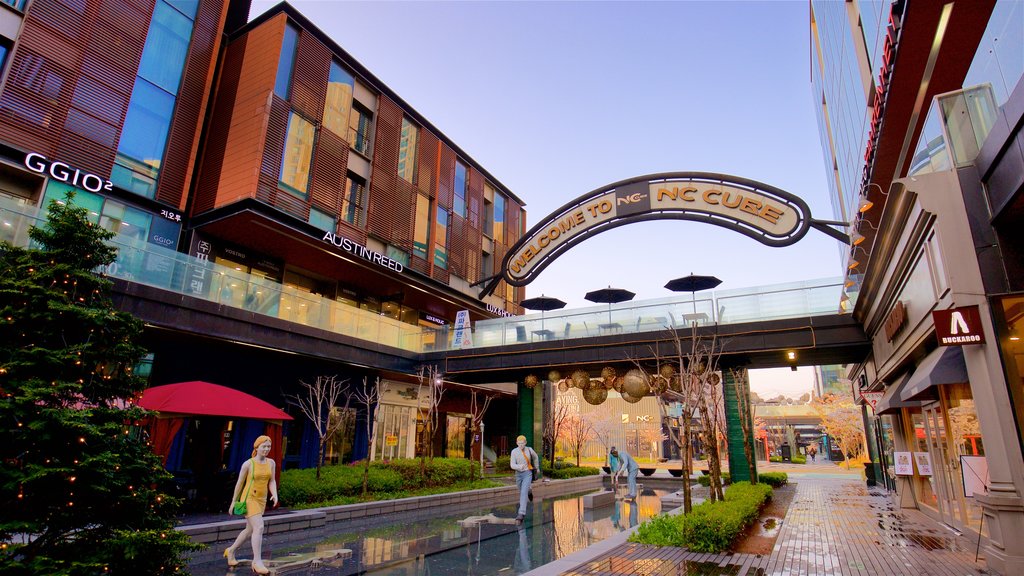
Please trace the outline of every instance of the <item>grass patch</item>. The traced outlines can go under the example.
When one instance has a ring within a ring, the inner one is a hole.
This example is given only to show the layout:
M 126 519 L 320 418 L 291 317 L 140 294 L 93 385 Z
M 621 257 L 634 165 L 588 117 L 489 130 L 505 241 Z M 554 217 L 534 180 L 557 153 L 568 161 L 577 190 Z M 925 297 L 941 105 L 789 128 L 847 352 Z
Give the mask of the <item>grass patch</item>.
M 768 484 L 752 485 L 748 482 L 738 482 L 726 488 L 725 501 L 712 502 L 707 501 L 693 508 L 689 514 L 671 516 L 659 515 L 641 525 L 628 541 L 661 546 L 680 546 L 696 552 L 715 553 L 727 550 L 744 529 L 758 518 L 760 510 L 771 499 L 772 489 Z

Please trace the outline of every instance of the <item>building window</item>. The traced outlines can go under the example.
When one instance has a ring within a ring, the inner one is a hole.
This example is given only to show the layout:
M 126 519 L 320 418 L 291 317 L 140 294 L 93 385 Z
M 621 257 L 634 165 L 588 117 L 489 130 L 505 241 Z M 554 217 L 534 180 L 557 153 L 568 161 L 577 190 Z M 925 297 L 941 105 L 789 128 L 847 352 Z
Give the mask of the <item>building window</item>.
M 422 194 L 417 194 L 413 246 L 413 255 L 425 259 L 427 258 L 430 239 L 430 199 L 426 196 Z
M 0 0 L 4 3 L 7 4 L 20 11 L 24 11 L 25 6 L 28 0 Z
M 293 69 L 296 56 L 299 32 L 295 26 L 288 24 L 285 29 L 281 52 L 280 54 L 274 91 L 276 95 L 287 101 L 290 97 L 292 82 Z
M 494 273 L 494 263 L 493 254 L 486 252 L 482 252 L 482 268 L 481 279 L 491 277 Z
M 290 114 L 281 166 L 280 184 L 290 192 L 304 198 L 307 194 L 315 131 L 314 125 L 294 112 Z
M 436 228 L 436 234 L 434 256 L 434 264 L 440 268 L 447 269 L 448 254 L 447 252 L 448 236 L 449 214 L 444 208 L 438 207 L 437 211 Z
M 372 113 L 358 103 L 353 103 L 350 119 L 348 136 L 351 148 L 357 152 L 364 155 L 369 156 L 370 152 L 370 130 L 372 122 Z
M 172 116 L 186 61 L 192 34 L 197 3 L 157 0 L 155 7 L 119 143 L 111 180 L 120 187 L 148 198 L 155 198 L 156 184 L 167 141 Z
M 505 243 L 505 220 L 506 198 L 500 193 L 495 191 L 494 200 L 492 237 L 495 242 Z
M 365 222 L 364 214 L 365 196 L 365 181 L 359 177 L 350 173 L 347 178 L 346 183 L 345 194 L 342 203 L 342 217 L 345 221 L 361 228 Z
M 418 136 L 419 128 L 410 122 L 408 118 L 403 117 L 398 162 L 398 174 L 409 183 L 415 183 L 415 177 L 418 157 L 417 152 Z
M 462 217 L 466 217 L 466 202 L 468 182 L 467 171 L 466 167 L 460 162 L 456 161 L 455 168 L 454 196 L 453 205 L 453 213 Z
M 336 219 L 328 213 L 314 208 L 310 209 L 309 223 L 318 228 L 325 231 L 334 232 L 336 228 Z
M 354 84 L 354 78 L 337 62 L 332 60 L 329 76 L 324 111 L 323 126 L 343 138 L 347 133 L 347 123 L 351 113 L 352 99 Z

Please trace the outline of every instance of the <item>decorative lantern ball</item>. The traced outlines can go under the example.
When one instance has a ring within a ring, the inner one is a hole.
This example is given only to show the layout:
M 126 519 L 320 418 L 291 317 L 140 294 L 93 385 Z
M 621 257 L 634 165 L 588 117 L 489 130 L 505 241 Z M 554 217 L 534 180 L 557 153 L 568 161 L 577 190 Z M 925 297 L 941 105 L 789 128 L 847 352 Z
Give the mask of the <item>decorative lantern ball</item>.
M 709 380 L 712 386 L 718 386 L 721 381 L 721 377 L 718 372 L 710 373 Z
M 680 377 L 672 377 L 668 382 L 669 389 L 675 392 L 682 392 L 682 383 Z
M 584 390 L 583 395 L 585 401 L 592 405 L 601 405 L 607 398 L 607 391 L 602 387 L 594 387 Z
M 627 402 L 632 403 L 636 403 L 643 399 L 641 398 L 643 397 L 635 397 L 624 392 L 621 395 L 623 399 Z
M 603 368 L 601 372 L 601 378 L 604 380 L 610 380 L 615 378 L 617 374 L 615 369 L 609 366 Z
M 565 380 L 559 380 L 558 383 L 558 391 L 562 393 L 563 393 L 567 392 L 569 388 L 569 383 Z
M 659 368 L 659 374 L 664 378 L 670 380 L 675 376 L 676 372 L 676 368 L 671 364 L 662 364 Z
M 626 373 L 623 379 L 622 389 L 622 393 L 635 398 L 642 398 L 647 395 L 650 389 L 647 380 L 646 374 L 637 369 L 632 369 Z
M 664 392 L 668 387 L 668 380 L 662 377 L 656 377 L 651 379 L 651 385 L 655 393 L 660 394 Z
M 539 382 L 538 378 L 535 375 L 531 374 L 527 375 L 524 381 L 524 385 L 528 388 L 531 389 L 535 388 Z
M 548 381 L 554 382 L 558 382 L 561 378 L 560 372 L 557 370 L 551 370 L 548 374 Z
M 603 386 L 604 390 L 609 390 L 616 389 L 616 383 L 621 382 L 621 378 L 616 378 L 606 379 L 599 381 L 599 385 Z
M 581 369 L 573 372 L 571 377 L 573 385 L 578 388 L 585 390 L 589 387 L 590 382 L 590 378 L 588 373 Z

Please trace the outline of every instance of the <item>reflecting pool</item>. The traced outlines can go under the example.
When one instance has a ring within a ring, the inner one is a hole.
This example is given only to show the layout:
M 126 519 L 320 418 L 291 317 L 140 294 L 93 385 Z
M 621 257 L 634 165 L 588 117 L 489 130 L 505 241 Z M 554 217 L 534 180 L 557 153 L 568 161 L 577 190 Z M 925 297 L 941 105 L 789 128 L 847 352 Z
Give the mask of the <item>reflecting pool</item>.
M 521 574 L 579 550 L 638 524 L 660 512 L 660 498 L 667 490 L 643 490 L 635 503 L 617 501 L 614 505 L 592 510 L 583 509 L 583 493 L 535 500 L 531 503 L 525 521 L 517 526 L 514 520 L 517 505 L 453 508 L 428 514 L 389 515 L 384 519 L 333 523 L 323 528 L 293 533 L 268 535 L 264 541 L 264 557 L 290 565 L 276 570 L 277 574 L 408 576 L 473 575 L 477 576 Z M 194 556 L 189 568 L 195 576 L 234 574 L 241 576 L 251 570 L 246 562 L 232 570 L 227 569 L 220 554 L 229 543 L 224 542 Z M 245 543 L 236 554 L 240 560 L 252 557 L 249 546 Z M 335 554 L 340 549 L 351 550 L 351 556 L 343 559 Z

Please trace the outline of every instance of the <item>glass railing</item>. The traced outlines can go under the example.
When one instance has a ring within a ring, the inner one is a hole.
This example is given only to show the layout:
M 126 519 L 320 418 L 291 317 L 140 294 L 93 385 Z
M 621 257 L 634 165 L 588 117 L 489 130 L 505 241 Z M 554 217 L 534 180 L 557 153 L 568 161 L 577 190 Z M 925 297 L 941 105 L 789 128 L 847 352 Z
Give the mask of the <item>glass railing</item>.
M 447 327 L 440 330 L 422 328 L 284 285 L 280 283 L 128 237 L 118 235 L 112 242 L 118 249 L 118 259 L 104 271 L 110 276 L 266 316 L 412 352 L 450 349 L 454 332 Z M 843 281 L 840 277 L 760 287 L 676 295 L 666 298 L 477 321 L 470 336 L 474 348 L 617 334 L 650 333 L 687 327 L 834 314 L 838 311 Z M 0 195 L 0 240 L 19 246 L 29 245 L 28 229 L 43 222 L 37 208 Z
M 667 330 L 698 326 L 717 325 L 831 314 L 837 314 L 844 279 L 836 278 L 811 280 L 768 286 L 697 293 L 693 295 L 686 293 L 667 298 L 585 308 L 479 321 L 475 323 L 472 337 L 473 347 L 496 346 L 543 341 L 625 334 L 663 332 Z
M 936 96 L 930 107 L 918 145 L 908 174 L 915 175 L 944 171 L 966 166 L 973 163 L 994 124 L 998 111 L 992 86 L 985 84 Z

